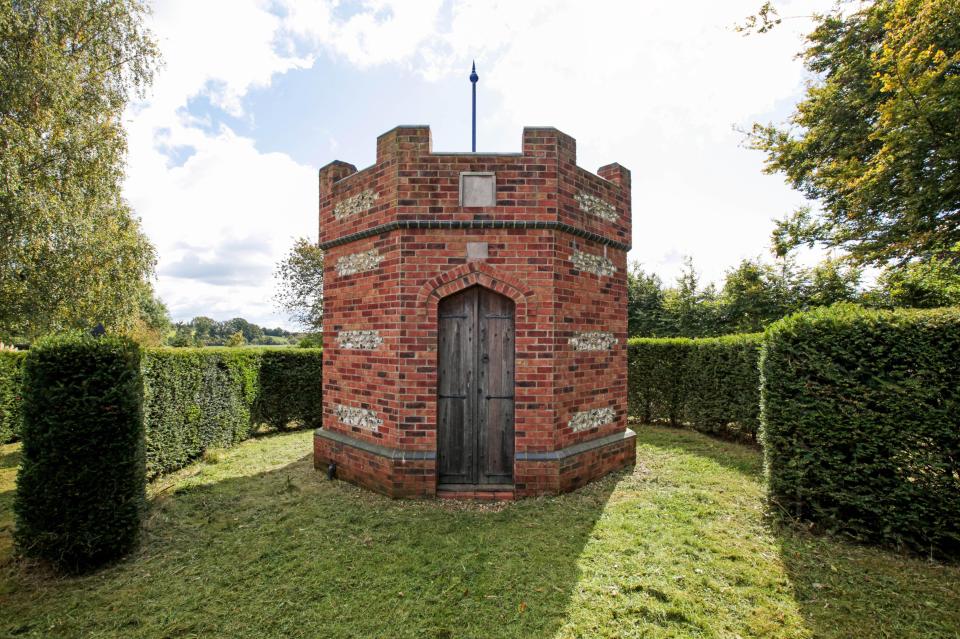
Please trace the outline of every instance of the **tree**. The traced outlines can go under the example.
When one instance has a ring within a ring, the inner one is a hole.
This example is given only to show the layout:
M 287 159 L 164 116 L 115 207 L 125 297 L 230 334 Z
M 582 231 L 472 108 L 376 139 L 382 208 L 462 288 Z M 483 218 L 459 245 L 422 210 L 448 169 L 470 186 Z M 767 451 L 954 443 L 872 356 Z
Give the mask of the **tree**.
M 785 259 L 778 265 L 763 264 L 759 259 L 751 260 L 744 260 L 735 268 L 726 273 L 721 296 L 722 309 L 724 317 L 722 333 L 762 331 L 766 326 L 792 311 L 796 307 L 795 284 L 795 270 L 791 261 Z
M 876 0 L 852 12 L 844 1 L 828 14 L 813 16 L 815 26 L 801 55 L 814 78 L 786 126 L 754 124 L 751 145 L 767 153 L 766 172 L 783 172 L 792 186 L 820 204 L 820 212 L 805 208 L 778 223 L 773 235 L 775 252 L 784 256 L 793 246 L 819 244 L 844 250 L 855 263 L 876 265 L 937 257 L 957 257 L 949 250 L 960 242 L 960 135 L 956 134 L 960 116 L 960 3 L 955 0 Z M 768 2 L 760 18 L 765 31 L 774 25 Z
M 247 341 L 242 331 L 238 330 L 229 337 L 226 342 L 226 346 L 231 347 L 238 347 L 246 345 Z
M 723 332 L 722 310 L 715 288 L 712 283 L 703 289 L 699 289 L 699 277 L 690 257 L 684 257 L 684 270 L 677 279 L 677 286 L 666 290 L 664 294 L 664 336 L 695 337 L 717 336 Z
M 935 258 L 922 262 L 914 262 L 899 268 L 889 268 L 878 279 L 877 296 L 880 305 L 895 307 L 922 308 L 931 308 L 960 305 L 960 262 L 946 258 Z
M 150 346 L 157 346 L 162 344 L 172 329 L 172 323 L 169 312 L 165 304 L 158 298 L 151 285 L 147 284 L 142 287 L 139 300 L 139 314 L 129 334 L 139 343 Z
M 635 263 L 627 274 L 628 298 L 627 314 L 628 318 L 628 334 L 632 337 L 654 337 L 661 336 L 665 329 L 664 324 L 665 320 L 663 307 L 664 301 L 664 293 L 661 280 L 656 274 L 647 274 Z
M 323 291 L 323 251 L 306 238 L 298 238 L 291 249 L 278 264 L 274 274 L 277 284 L 275 300 L 279 308 L 293 320 L 309 331 L 322 332 Z
M 796 305 L 798 309 L 808 309 L 823 306 L 828 306 L 840 302 L 857 302 L 860 297 L 859 289 L 862 277 L 862 270 L 837 259 L 827 259 L 809 270 L 802 273 L 796 292 L 797 301 Z
M 110 330 L 130 331 L 138 318 L 143 287 L 154 267 L 154 251 L 121 195 L 126 143 L 121 117 L 130 95 L 141 94 L 151 81 L 159 52 L 142 23 L 145 8 L 139 0 L 18 0 L 0 5 L 0 225 L 0 337 L 32 338 L 49 331 L 102 323 Z

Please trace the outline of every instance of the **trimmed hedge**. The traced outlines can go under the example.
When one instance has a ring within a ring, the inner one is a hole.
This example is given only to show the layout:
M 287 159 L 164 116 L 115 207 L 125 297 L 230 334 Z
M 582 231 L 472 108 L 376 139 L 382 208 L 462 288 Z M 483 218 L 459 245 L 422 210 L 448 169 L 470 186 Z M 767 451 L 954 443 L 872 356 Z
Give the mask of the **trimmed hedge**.
M 22 555 L 48 560 L 63 570 L 75 571 L 93 567 L 124 555 L 137 543 L 145 498 L 144 440 L 139 347 L 130 339 L 70 334 L 41 340 L 30 350 L 24 362 L 22 453 L 14 505 L 16 520 L 14 540 Z
M 21 371 L 25 352 L 0 351 L 0 444 L 7 443 L 15 440 L 19 437 L 21 417 Z
M 936 551 L 952 557 L 960 553 L 960 308 L 925 311 L 870 311 L 848 304 L 787 317 L 768 328 L 761 358 L 762 390 L 762 438 L 773 510 L 781 516 L 814 522 L 827 530 L 847 533 L 861 539 L 907 546 L 926 553 Z
M 147 473 L 150 478 L 181 468 L 200 456 L 207 448 L 232 446 L 249 437 L 255 426 L 261 424 L 278 428 L 288 427 L 291 423 L 311 427 L 319 426 L 322 417 L 321 392 L 322 350 L 317 349 L 198 348 L 169 348 L 148 350 L 143 363 L 146 434 Z
M 283 428 L 294 422 L 304 427 L 315 428 L 320 426 L 322 421 L 322 349 L 304 348 L 291 349 L 274 349 L 262 351 L 259 393 L 254 408 L 254 419 L 256 423 L 278 428 Z
M 699 430 L 744 439 L 755 439 L 759 422 L 759 381 L 758 360 L 761 335 L 748 334 L 702 339 L 676 338 L 635 338 L 628 341 L 628 396 L 631 413 L 645 421 L 667 421 L 673 425 L 687 424 Z
M 760 393 L 760 378 L 758 364 L 762 334 L 741 334 L 708 339 L 693 340 L 685 367 L 688 386 L 686 413 L 688 421 L 697 429 L 708 433 L 755 441 L 759 427 Z
M 251 429 L 251 409 L 258 395 L 260 355 L 259 349 L 153 349 L 147 353 L 143 364 L 146 437 L 147 474 L 150 478 L 181 468 L 200 456 L 208 448 L 232 446 L 247 438 Z

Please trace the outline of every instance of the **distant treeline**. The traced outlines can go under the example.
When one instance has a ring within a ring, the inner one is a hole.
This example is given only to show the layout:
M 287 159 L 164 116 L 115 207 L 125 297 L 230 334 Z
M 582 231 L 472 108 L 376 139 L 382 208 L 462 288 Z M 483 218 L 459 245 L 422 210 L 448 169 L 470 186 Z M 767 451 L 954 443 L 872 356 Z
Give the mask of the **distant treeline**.
M 304 333 L 296 333 L 280 328 L 265 328 L 241 318 L 234 318 L 221 322 L 205 316 L 198 316 L 187 322 L 178 322 L 173 325 L 174 330 L 167 341 L 168 346 L 181 347 L 212 346 L 241 346 L 246 344 L 257 345 L 289 345 L 296 344 L 309 336 Z
M 673 286 L 665 286 L 657 274 L 647 273 L 635 264 L 628 274 L 628 329 L 631 337 L 712 337 L 729 334 L 759 332 L 775 321 L 792 313 L 848 301 L 872 308 L 933 308 L 960 305 L 960 250 L 956 255 L 888 266 L 871 287 L 863 287 L 863 270 L 836 260 L 827 260 L 811 268 L 801 268 L 788 258 L 767 264 L 758 259 L 745 260 L 727 272 L 719 289 L 713 284 L 702 285 L 691 258 L 686 258 L 683 271 Z

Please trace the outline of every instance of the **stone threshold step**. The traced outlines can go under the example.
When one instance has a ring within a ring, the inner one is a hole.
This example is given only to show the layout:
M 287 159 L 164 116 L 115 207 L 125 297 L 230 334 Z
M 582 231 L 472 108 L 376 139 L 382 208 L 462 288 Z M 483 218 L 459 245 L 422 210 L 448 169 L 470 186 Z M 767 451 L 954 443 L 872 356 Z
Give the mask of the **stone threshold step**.
M 515 499 L 514 486 L 510 484 L 485 484 L 481 485 L 467 484 L 442 484 L 437 487 L 437 498 L 448 499 L 502 500 L 511 500 Z

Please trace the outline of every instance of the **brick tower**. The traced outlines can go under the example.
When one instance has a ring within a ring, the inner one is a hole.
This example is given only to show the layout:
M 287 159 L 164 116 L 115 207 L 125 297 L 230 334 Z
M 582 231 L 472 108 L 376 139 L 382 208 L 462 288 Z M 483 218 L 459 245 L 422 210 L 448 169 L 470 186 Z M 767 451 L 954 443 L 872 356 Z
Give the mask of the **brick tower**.
M 315 433 L 314 458 L 317 469 L 334 465 L 338 477 L 396 497 L 450 495 L 508 498 L 568 491 L 635 460 L 634 433 L 627 428 L 627 293 L 626 258 L 631 236 L 630 171 L 617 164 L 603 166 L 596 175 L 576 166 L 576 140 L 552 128 L 525 128 L 521 154 L 432 153 L 429 126 L 400 126 L 377 138 L 376 164 L 361 171 L 339 160 L 320 169 L 319 245 L 325 252 L 323 405 L 325 425 Z

